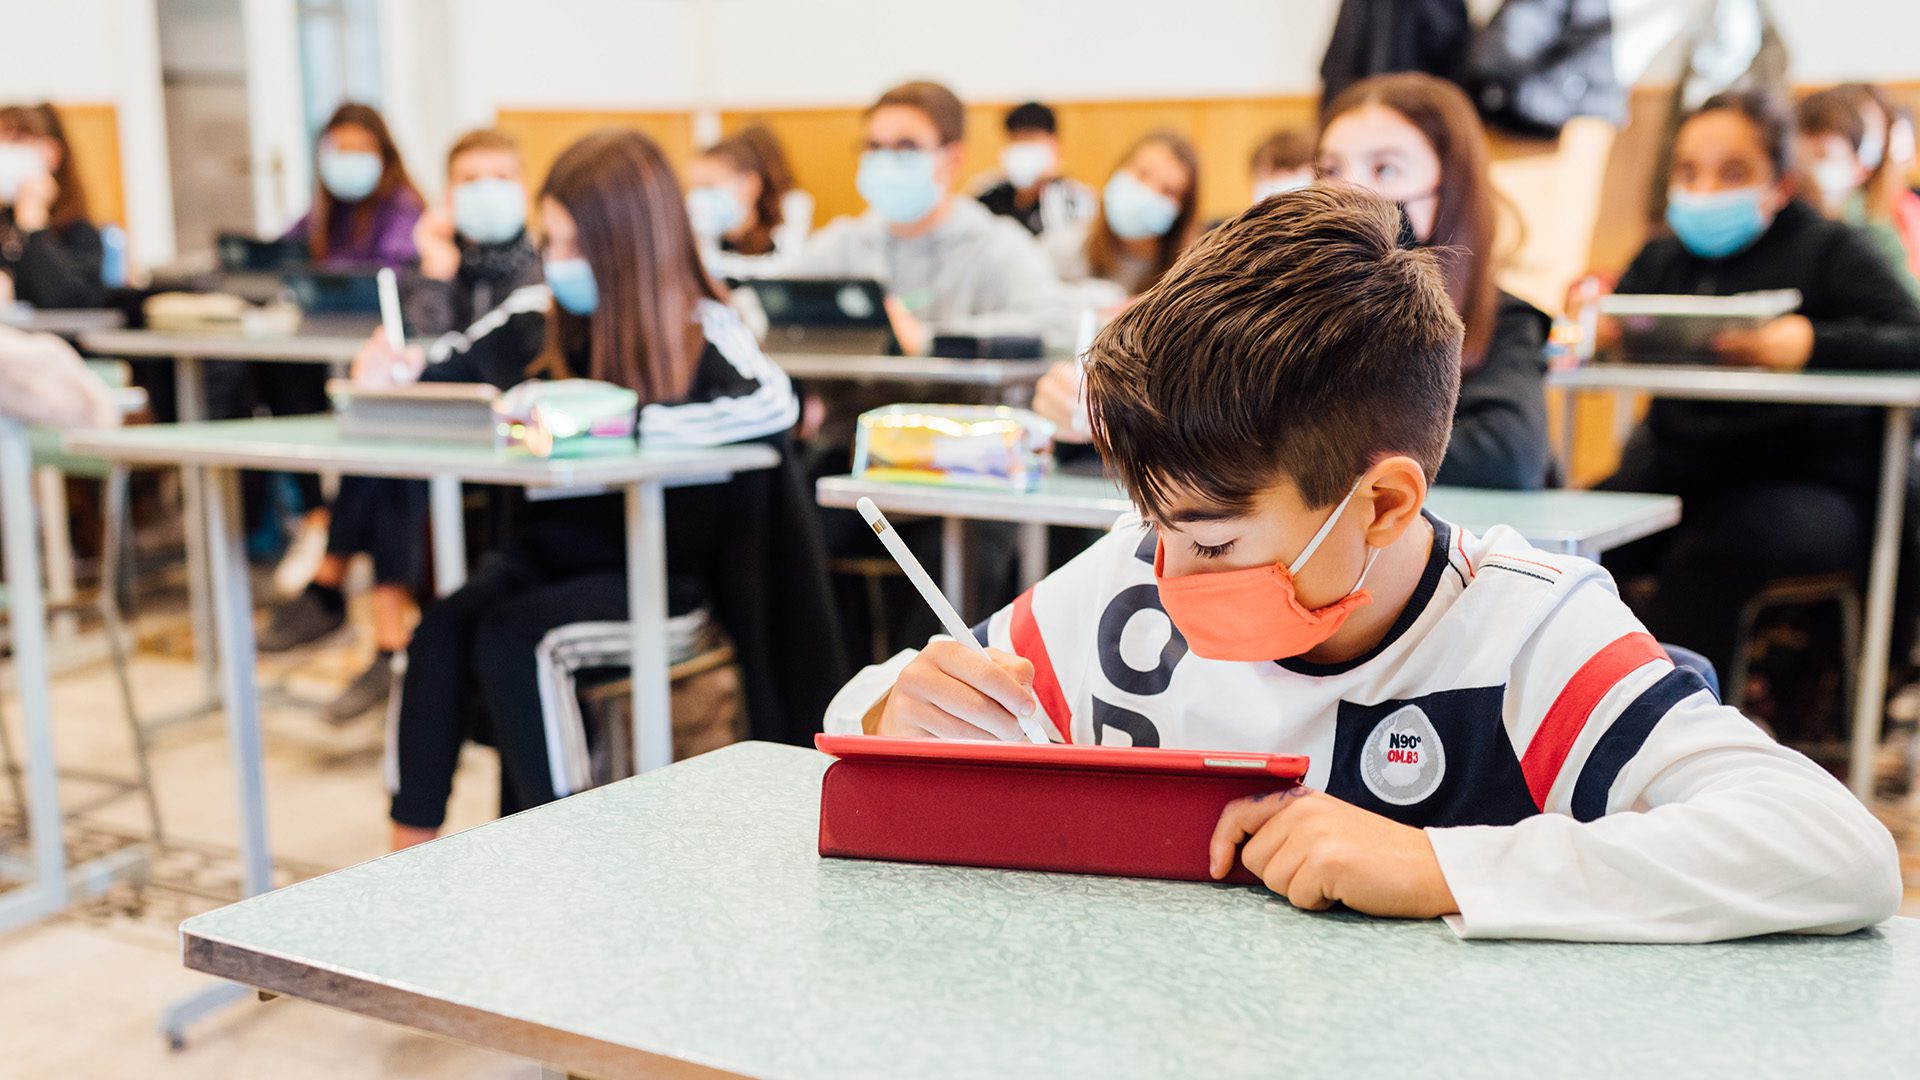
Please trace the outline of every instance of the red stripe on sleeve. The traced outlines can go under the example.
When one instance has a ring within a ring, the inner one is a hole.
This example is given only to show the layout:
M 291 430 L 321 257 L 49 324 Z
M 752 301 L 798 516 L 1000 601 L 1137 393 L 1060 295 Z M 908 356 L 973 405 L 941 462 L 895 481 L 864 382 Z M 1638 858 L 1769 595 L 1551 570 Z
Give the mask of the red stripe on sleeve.
M 1032 609 L 1033 590 L 1029 588 L 1013 602 L 1010 624 L 1010 638 L 1014 652 L 1034 665 L 1033 689 L 1042 707 L 1060 734 L 1063 742 L 1072 743 L 1071 720 L 1068 706 Z
M 1641 631 L 1620 637 L 1596 653 L 1573 676 L 1551 705 L 1522 757 L 1521 766 L 1534 804 L 1543 810 L 1549 792 L 1572 747 L 1600 700 L 1628 675 L 1651 661 L 1667 659 L 1667 655 L 1653 636 Z

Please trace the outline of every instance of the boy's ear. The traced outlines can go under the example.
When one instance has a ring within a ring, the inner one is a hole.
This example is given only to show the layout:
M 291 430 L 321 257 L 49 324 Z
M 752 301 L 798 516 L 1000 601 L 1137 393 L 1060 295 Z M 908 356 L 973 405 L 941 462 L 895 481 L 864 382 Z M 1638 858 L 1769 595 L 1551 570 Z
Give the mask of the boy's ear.
M 1366 530 L 1366 543 L 1375 548 L 1384 548 L 1394 543 L 1420 518 L 1428 490 L 1425 469 L 1420 463 L 1405 455 L 1397 455 L 1380 460 L 1372 467 L 1359 492 L 1360 496 L 1369 500 L 1372 510 L 1372 519 Z

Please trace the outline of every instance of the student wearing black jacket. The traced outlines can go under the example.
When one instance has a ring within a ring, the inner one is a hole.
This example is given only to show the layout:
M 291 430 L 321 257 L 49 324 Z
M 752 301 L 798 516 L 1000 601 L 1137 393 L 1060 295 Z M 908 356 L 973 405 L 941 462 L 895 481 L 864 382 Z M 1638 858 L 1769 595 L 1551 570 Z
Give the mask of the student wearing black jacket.
M 80 308 L 101 306 L 105 294 L 102 271 L 104 253 L 100 232 L 88 219 L 87 200 L 58 116 L 49 104 L 28 107 L 16 106 L 0 109 L 0 274 L 10 279 L 14 298 L 40 308 Z
M 416 337 L 450 334 L 467 327 L 502 303 L 513 291 L 540 281 L 540 262 L 525 229 L 527 198 L 518 143 L 501 131 L 482 128 L 459 137 L 447 158 L 448 210 L 427 210 L 413 228 L 420 258 L 402 280 L 401 293 L 407 332 Z M 345 625 L 346 600 L 342 587 L 349 559 L 363 552 L 371 557 L 375 582 L 369 601 L 375 650 L 373 659 L 322 711 L 327 720 L 342 724 L 385 703 L 393 681 L 392 658 L 408 644 L 414 593 L 420 586 L 424 562 L 425 486 L 423 482 L 365 477 L 343 479 L 329 515 L 326 553 L 304 593 L 278 608 L 259 639 L 263 652 L 282 652 L 316 641 Z
M 541 195 L 547 285 L 523 288 L 461 336 L 445 340 L 428 355 L 415 348 L 395 353 L 376 337 L 356 362 L 356 378 L 380 384 L 417 378 L 511 386 L 532 376 L 597 378 L 635 389 L 642 398 L 638 437 L 646 444 L 696 446 L 760 440 L 784 449 L 799 406 L 788 379 L 766 356 L 701 267 L 677 182 L 661 150 L 640 132 L 610 131 L 581 139 L 556 160 Z M 409 648 L 396 729 L 397 781 L 391 810 L 396 848 L 432 837 L 441 825 L 453 772 L 475 705 L 502 759 L 504 812 L 550 801 L 557 794 L 542 717 L 535 649 L 550 632 L 569 624 L 627 619 L 621 501 L 617 496 L 546 501 L 529 507 L 507 542 L 479 566 L 466 586 L 425 613 Z M 799 742 L 816 727 L 841 673 L 818 540 L 789 455 L 782 468 L 740 475 L 728 483 L 674 489 L 665 499 L 670 607 L 676 614 L 709 603 L 740 654 L 749 722 L 757 737 Z
M 1850 407 L 1657 400 L 1626 446 L 1620 468 L 1604 488 L 1680 494 L 1686 510 L 1678 527 L 1608 555 L 1615 572 L 1653 571 L 1660 586 L 1640 615 L 1656 637 L 1701 652 L 1724 672 L 1732 662 L 1737 612 L 1762 586 L 1776 578 L 1858 569 L 1865 561 L 1874 506 L 1881 419 L 1877 410 Z M 1800 309 L 1752 331 L 1725 333 L 1714 345 L 1725 364 L 1777 370 L 1912 370 L 1920 367 L 1920 310 L 1868 237 L 1853 227 L 1824 218 L 1791 196 L 1792 121 L 1782 108 L 1757 94 L 1724 94 L 1711 99 L 1685 121 L 1676 135 L 1667 218 L 1673 234 L 1649 241 L 1616 285 L 1619 293 L 1724 295 L 1761 290 L 1799 289 Z

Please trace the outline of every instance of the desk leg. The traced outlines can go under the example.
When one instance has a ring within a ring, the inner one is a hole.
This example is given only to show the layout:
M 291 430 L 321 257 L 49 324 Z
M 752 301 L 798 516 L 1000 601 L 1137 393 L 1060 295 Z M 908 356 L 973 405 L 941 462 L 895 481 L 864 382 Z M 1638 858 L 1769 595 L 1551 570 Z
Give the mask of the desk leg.
M 44 571 L 46 583 L 46 601 L 58 608 L 71 608 L 77 599 L 78 593 L 71 534 L 70 511 L 66 494 L 66 476 L 56 469 L 42 466 L 34 471 L 40 517 Z M 70 646 L 78 628 L 74 614 L 69 610 L 54 617 L 51 624 L 51 638 L 64 646 Z
M 183 525 L 188 569 L 190 612 L 194 654 L 201 671 L 206 700 L 210 704 L 218 702 L 219 673 L 217 668 L 205 522 L 206 518 L 207 483 L 203 470 L 191 466 L 182 469 L 184 506 Z M 176 407 L 180 422 L 198 422 L 206 419 L 207 403 L 203 365 L 197 357 L 175 357 Z
M 1571 486 L 1573 474 L 1573 458 L 1576 442 L 1577 392 L 1572 390 L 1562 390 L 1562 422 L 1560 436 L 1560 463 L 1562 471 L 1562 482 L 1564 486 Z
M 942 588 L 948 599 L 963 618 L 967 618 L 970 606 L 967 588 L 966 519 L 949 517 L 942 519 Z
M 1903 513 L 1911 443 L 1911 414 L 1903 408 L 1888 409 L 1885 426 L 1878 501 L 1865 616 L 1865 630 L 1855 703 L 1848 784 L 1863 801 L 1871 797 L 1875 761 L 1883 716 Z
M 632 637 L 631 650 L 632 731 L 636 772 L 644 772 L 672 763 L 672 722 L 666 622 L 668 615 L 665 541 L 662 486 L 657 482 L 642 482 L 625 489 L 629 617 Z
M 1018 545 L 1021 580 L 1019 584 L 1022 589 L 1030 587 L 1046 576 L 1048 567 L 1048 526 L 1038 523 L 1021 523 L 1018 527 Z
M 431 527 L 434 558 L 436 596 L 445 597 L 458 590 L 466 581 L 466 550 L 461 480 L 456 475 L 437 475 L 429 479 Z
M 250 590 L 241 521 L 238 473 L 231 469 L 213 469 L 205 472 L 204 526 L 211 574 L 212 598 L 240 829 L 243 894 L 250 897 L 267 891 L 272 887 L 264 794 L 262 752 Z M 183 1045 L 186 1026 L 199 1018 L 252 996 L 247 987 L 223 982 L 174 1003 L 163 1016 L 162 1029 L 174 1047 Z
M 0 931 L 30 922 L 63 909 L 69 899 L 53 740 L 44 602 L 35 525 L 31 455 L 23 429 L 10 421 L 0 420 L 0 527 L 4 536 L 6 581 L 8 585 L 13 677 L 23 716 L 28 804 L 25 808 L 33 857 L 33 881 L 0 902 Z

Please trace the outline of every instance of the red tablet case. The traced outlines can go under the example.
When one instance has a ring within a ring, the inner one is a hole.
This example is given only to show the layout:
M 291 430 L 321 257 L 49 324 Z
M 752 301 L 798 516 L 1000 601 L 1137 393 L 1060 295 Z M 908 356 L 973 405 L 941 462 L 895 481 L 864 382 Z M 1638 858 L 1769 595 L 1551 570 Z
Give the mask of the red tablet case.
M 1208 844 L 1222 808 L 1235 798 L 1293 787 L 1307 770 L 1305 757 L 1189 750 L 949 741 L 820 734 L 815 746 L 838 759 L 828 767 L 822 783 L 819 847 L 822 856 L 1201 881 L 1208 881 Z M 1237 862 L 1228 880 L 1252 884 L 1256 880 Z

